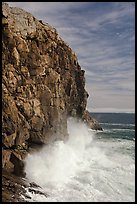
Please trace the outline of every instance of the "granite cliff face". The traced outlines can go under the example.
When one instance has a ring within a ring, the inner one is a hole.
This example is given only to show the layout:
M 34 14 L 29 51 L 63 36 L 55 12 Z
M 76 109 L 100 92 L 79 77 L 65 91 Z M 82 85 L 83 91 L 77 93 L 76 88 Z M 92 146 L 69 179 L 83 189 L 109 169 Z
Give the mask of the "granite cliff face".
M 29 13 L 19 8 L 10 8 L 7 3 L 3 3 L 2 8 L 2 92 L 2 127 L 3 157 L 2 164 L 4 169 L 19 175 L 23 175 L 23 165 L 22 161 L 28 151 L 34 148 L 58 139 L 67 139 L 67 117 L 70 116 L 81 118 L 88 122 L 93 129 L 101 129 L 98 123 L 91 125 L 91 121 L 86 115 L 89 113 L 85 112 L 88 94 L 85 90 L 85 83 L 84 70 L 81 69 L 75 54 L 72 50 L 59 36 L 55 28 L 38 20 Z

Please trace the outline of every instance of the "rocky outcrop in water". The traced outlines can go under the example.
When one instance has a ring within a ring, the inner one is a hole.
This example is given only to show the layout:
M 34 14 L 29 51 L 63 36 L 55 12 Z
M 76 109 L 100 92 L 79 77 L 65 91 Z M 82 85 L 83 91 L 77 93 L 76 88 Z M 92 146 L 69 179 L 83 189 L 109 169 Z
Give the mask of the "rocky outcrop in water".
M 3 3 L 2 8 L 2 145 L 3 143 L 2 151 L 3 155 L 2 164 L 3 169 L 5 169 L 9 172 L 13 172 L 24 177 L 23 168 L 23 160 L 28 152 L 30 150 L 58 139 L 67 139 L 67 117 L 72 116 L 80 118 L 84 116 L 86 107 L 88 94 L 85 90 L 85 83 L 84 70 L 81 69 L 75 54 L 72 50 L 59 36 L 55 28 L 52 27 L 48 24 L 38 20 L 29 13 L 19 8 L 10 8 L 7 3 Z M 97 122 L 91 125 L 93 129 L 101 129 Z M 83 120 L 87 121 L 86 116 Z
M 87 110 L 85 110 L 82 116 L 82 120 L 88 125 L 88 127 L 94 130 L 98 130 L 102 131 L 103 130 L 101 126 L 95 118 L 91 117 L 92 113 L 91 115 Z

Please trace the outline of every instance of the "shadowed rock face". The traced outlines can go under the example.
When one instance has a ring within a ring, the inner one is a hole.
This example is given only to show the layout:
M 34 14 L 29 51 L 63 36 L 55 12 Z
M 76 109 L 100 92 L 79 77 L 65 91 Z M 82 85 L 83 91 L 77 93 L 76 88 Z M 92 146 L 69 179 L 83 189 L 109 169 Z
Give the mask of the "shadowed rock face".
M 86 107 L 88 94 L 85 90 L 85 81 L 84 72 L 81 68 L 78 62 L 75 54 L 71 49 L 59 36 L 55 28 L 38 20 L 29 13 L 19 8 L 10 8 L 7 3 L 3 3 L 2 8 L 2 91 L 2 130 L 3 152 L 3 167 L 9 171 L 23 176 L 23 165 L 22 161 L 25 157 L 29 149 L 34 148 L 39 145 L 46 144 L 58 139 L 67 139 L 67 116 L 73 116 L 82 118 Z M 94 125 L 92 127 L 94 130 Z

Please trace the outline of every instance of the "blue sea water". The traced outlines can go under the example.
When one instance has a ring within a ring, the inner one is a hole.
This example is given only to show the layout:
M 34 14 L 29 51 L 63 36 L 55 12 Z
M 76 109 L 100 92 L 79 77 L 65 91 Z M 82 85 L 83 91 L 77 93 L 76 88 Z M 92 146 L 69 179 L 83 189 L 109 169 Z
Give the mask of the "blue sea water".
M 113 138 L 124 139 L 131 140 L 135 140 L 135 114 L 131 113 L 92 113 L 91 115 L 97 119 L 102 127 L 103 128 L 103 132 L 101 133 L 97 133 L 97 136 L 99 136 L 102 138 L 112 139 Z
M 48 194 L 47 197 L 31 194 L 28 190 L 28 194 L 32 199 L 25 199 L 30 202 L 37 202 L 41 201 L 48 202 L 135 202 L 135 133 L 134 114 L 122 114 L 115 113 L 111 114 L 95 113 L 91 115 L 98 120 L 103 128 L 103 131 L 96 131 L 90 130 L 83 124 L 71 118 L 68 122 L 69 140 L 65 143 L 61 141 L 57 141 L 49 146 L 44 148 L 40 151 L 28 156 L 26 159 L 26 167 L 25 167 L 27 178 L 28 179 L 35 182 L 40 185 L 44 192 Z

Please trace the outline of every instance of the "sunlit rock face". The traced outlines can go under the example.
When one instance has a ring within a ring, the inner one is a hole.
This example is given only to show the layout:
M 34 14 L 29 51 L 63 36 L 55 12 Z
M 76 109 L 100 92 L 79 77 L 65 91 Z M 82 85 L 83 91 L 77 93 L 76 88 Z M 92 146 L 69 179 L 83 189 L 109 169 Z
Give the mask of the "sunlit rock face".
M 19 8 L 10 8 L 7 3 L 3 3 L 2 8 L 2 89 L 2 129 L 3 151 L 3 168 L 6 168 L 10 172 L 14 172 L 18 174 L 23 175 L 22 171 L 23 167 L 22 161 L 25 157 L 29 149 L 33 149 L 43 144 L 47 144 L 55 140 L 62 139 L 67 139 L 68 135 L 67 128 L 67 120 L 68 116 L 83 118 L 87 103 L 88 94 L 85 90 L 85 80 L 84 73 L 79 64 L 76 55 L 72 50 L 59 36 L 55 28 L 51 27 L 48 23 L 44 23 L 38 20 L 29 13 Z M 92 127 L 94 130 L 94 125 Z

